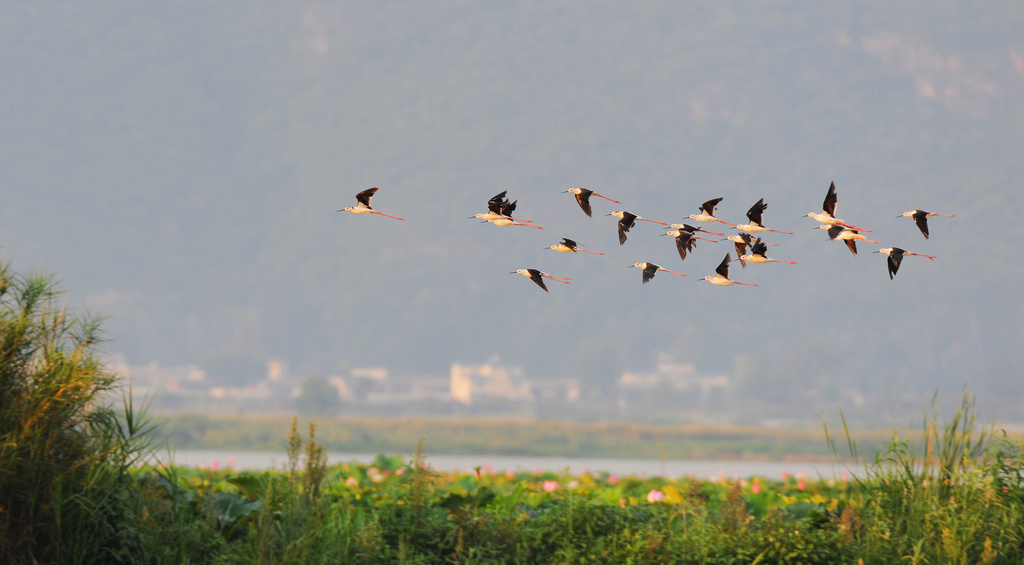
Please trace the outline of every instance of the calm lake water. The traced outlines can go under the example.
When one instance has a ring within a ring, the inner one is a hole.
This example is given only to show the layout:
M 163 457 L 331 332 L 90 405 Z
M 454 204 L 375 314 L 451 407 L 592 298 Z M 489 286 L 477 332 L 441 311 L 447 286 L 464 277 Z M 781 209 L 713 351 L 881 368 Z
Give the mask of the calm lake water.
M 588 472 L 604 472 L 621 475 L 680 477 L 691 476 L 702 479 L 722 479 L 758 477 L 780 479 L 786 476 L 805 476 L 811 479 L 840 479 L 844 473 L 860 474 L 863 470 L 860 466 L 843 463 L 750 461 L 629 459 L 514 456 L 488 455 L 473 456 L 463 455 L 427 455 L 426 462 L 435 469 L 441 471 L 472 471 L 474 467 L 490 468 L 494 472 L 530 472 L 543 471 L 562 472 L 568 468 L 570 475 Z M 216 451 L 187 450 L 174 452 L 170 458 L 175 464 L 188 467 L 227 468 L 239 470 L 262 470 L 282 467 L 288 460 L 282 452 Z M 377 454 L 328 453 L 328 464 L 354 462 L 369 463 L 376 459 Z M 166 461 L 166 453 L 159 459 Z

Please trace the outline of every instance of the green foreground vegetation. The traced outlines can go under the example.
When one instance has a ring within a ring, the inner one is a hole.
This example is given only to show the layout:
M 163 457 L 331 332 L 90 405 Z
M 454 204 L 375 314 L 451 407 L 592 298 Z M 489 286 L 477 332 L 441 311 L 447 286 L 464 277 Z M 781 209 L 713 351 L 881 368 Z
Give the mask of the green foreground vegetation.
M 976 430 L 973 401 L 966 392 L 959 410 L 943 424 L 934 412 L 914 439 L 895 436 L 869 459 L 861 458 L 855 439 L 844 426 L 845 453 L 866 466 L 863 475 L 827 480 L 799 476 L 777 481 L 754 477 L 739 481 L 622 477 L 600 473 L 494 473 L 484 467 L 469 473 L 443 473 L 432 469 L 420 450 L 411 458 L 381 456 L 373 463 L 329 466 L 314 423 L 304 437 L 294 419 L 282 448 L 288 462 L 280 469 L 241 473 L 143 465 L 157 447 L 155 430 L 120 387 L 120 380 L 98 361 L 99 323 L 67 315 L 49 278 L 19 276 L 0 267 L 0 563 L 83 563 L 660 563 L 1024 563 L 1024 441 L 993 430 Z M 826 448 L 838 458 L 836 438 L 826 429 Z

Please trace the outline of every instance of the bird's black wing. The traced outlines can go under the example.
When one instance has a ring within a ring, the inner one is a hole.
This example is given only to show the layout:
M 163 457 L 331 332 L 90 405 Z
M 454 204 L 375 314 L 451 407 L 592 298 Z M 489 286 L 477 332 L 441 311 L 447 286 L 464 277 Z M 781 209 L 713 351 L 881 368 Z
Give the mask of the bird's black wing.
M 502 191 L 502 192 L 492 197 L 488 202 L 488 209 L 496 214 L 501 214 L 501 210 L 502 206 L 506 203 L 505 196 L 508 191 Z
M 763 213 L 766 209 L 767 205 L 762 198 L 757 201 L 747 212 L 746 216 L 754 225 L 763 225 L 762 220 Z
M 532 280 L 546 292 L 548 292 L 548 289 L 545 284 L 539 270 L 531 268 L 527 270 L 530 275 L 531 280 Z
M 575 195 L 576 200 L 581 208 L 589 218 L 592 216 L 592 210 L 589 199 L 593 191 L 586 189 L 580 188 L 581 192 Z
M 837 195 L 834 182 L 832 182 L 827 193 L 823 203 L 823 211 L 834 217 L 835 213 L 835 209 L 837 202 Z
M 700 211 L 704 212 L 710 216 L 714 216 L 715 207 L 723 200 L 723 197 L 719 197 L 707 201 L 702 204 L 700 208 Z
M 728 278 L 729 268 L 729 264 L 731 260 L 731 255 L 727 253 L 722 261 L 716 269 L 716 273 L 717 273 L 723 277 Z
M 660 267 L 652 263 L 647 263 L 647 264 L 643 271 L 643 275 L 642 282 L 646 283 L 653 278 Z
M 912 216 L 917 226 L 926 239 L 929 239 L 929 230 L 927 220 L 928 212 L 919 210 Z
M 499 213 L 504 216 L 510 217 L 516 208 L 517 204 L 517 201 L 510 202 L 506 200 L 506 201 L 501 204 Z
M 373 195 L 379 190 L 379 187 L 372 187 L 374 188 L 367 189 L 358 193 L 356 196 L 357 201 L 366 207 L 370 209 L 370 200 Z
M 680 233 L 675 239 L 678 252 L 681 260 L 685 260 L 687 253 L 695 247 L 696 242 L 691 234 L 681 230 Z

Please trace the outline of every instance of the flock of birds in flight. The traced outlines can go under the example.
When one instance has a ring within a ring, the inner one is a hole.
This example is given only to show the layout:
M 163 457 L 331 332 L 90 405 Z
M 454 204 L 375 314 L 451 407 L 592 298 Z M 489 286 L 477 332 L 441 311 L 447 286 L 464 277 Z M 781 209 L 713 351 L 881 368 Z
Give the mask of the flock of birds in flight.
M 734 224 L 715 217 L 715 208 L 724 198 L 718 197 L 704 202 L 699 209 L 700 214 L 691 214 L 688 218 L 696 222 L 726 224 L 739 231 L 725 238 L 733 242 L 737 258 L 743 267 L 748 263 L 796 263 L 767 257 L 767 248 L 778 244 L 764 242 L 759 234 L 768 232 L 789 235 L 793 233 L 766 228 L 763 222 L 763 213 L 768 208 L 762 197 L 746 212 L 747 224 Z M 620 246 L 627 242 L 627 234 L 637 221 L 646 221 L 671 228 L 662 235 L 674 237 L 680 259 L 684 260 L 699 240 L 718 242 L 697 234 L 715 235 L 721 237 L 725 235 L 688 224 L 670 224 L 642 217 L 626 211 L 618 210 L 605 215 L 618 217 L 617 229 Z M 821 212 L 811 212 L 805 215 L 819 222 L 819 228 L 827 231 L 830 239 L 844 242 L 853 255 L 857 255 L 857 241 L 879 244 L 865 236 L 870 230 L 857 227 L 835 216 L 837 192 L 833 181 L 824 199 Z M 517 226 L 544 229 L 531 221 L 513 216 L 518 202 L 506 199 L 506 190 L 489 199 L 486 212 L 471 217 L 500 226 Z M 370 199 L 380 188 L 374 187 L 360 192 L 356 195 L 357 205 L 337 210 L 361 214 L 373 214 L 399 220 L 404 218 L 383 213 L 371 208 Z M 910 252 L 896 246 L 874 251 L 887 256 L 887 264 L 890 280 L 896 274 L 905 256 L 919 256 L 934 260 L 935 256 Z M 728 273 L 733 254 L 728 251 L 718 266 L 714 275 L 705 276 L 703 280 L 719 286 L 741 285 L 759 286 L 755 284 L 733 281 Z M 621 202 L 585 188 L 572 188 L 562 192 L 573 194 L 581 209 L 588 217 L 592 217 L 591 197 L 595 196 L 616 204 Z M 570 278 L 557 276 L 532 268 L 524 268 L 511 273 L 527 276 L 547 293 L 545 279 L 565 284 L 570 284 Z M 954 214 L 940 214 L 917 209 L 903 213 L 899 217 L 911 217 L 926 240 L 930 237 L 928 219 L 935 216 L 954 217 Z M 659 272 L 666 272 L 680 276 L 687 276 L 650 262 L 639 262 L 630 266 L 642 270 L 642 283 L 647 283 Z M 563 238 L 561 242 L 550 246 L 552 250 L 569 253 L 583 252 L 598 255 L 602 253 L 582 249 L 571 239 Z

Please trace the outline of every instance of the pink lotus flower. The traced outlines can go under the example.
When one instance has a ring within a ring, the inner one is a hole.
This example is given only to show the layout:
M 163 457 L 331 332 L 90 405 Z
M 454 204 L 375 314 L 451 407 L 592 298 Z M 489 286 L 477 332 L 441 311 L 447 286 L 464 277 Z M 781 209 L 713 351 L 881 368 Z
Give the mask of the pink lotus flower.
M 613 474 L 608 476 L 607 481 L 610 485 L 614 485 L 618 483 L 619 482 L 619 478 L 617 475 Z
M 753 483 L 751 486 L 751 489 L 754 494 L 756 494 L 760 493 L 762 489 L 761 485 L 757 483 Z
M 653 503 L 661 502 L 665 499 L 665 493 L 656 489 L 653 489 L 648 493 L 647 498 L 648 502 Z
M 800 490 L 805 490 L 807 486 L 806 481 L 805 481 L 801 479 L 797 483 L 797 488 Z
M 545 480 L 542 485 L 542 490 L 548 493 L 552 492 L 559 488 L 560 484 L 556 481 L 550 480 Z

